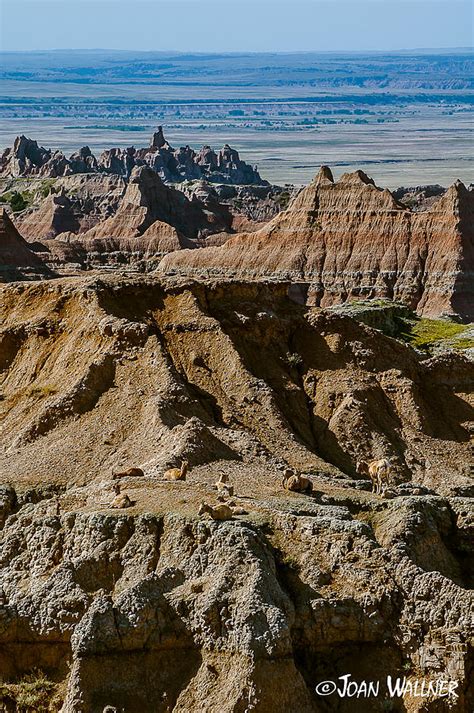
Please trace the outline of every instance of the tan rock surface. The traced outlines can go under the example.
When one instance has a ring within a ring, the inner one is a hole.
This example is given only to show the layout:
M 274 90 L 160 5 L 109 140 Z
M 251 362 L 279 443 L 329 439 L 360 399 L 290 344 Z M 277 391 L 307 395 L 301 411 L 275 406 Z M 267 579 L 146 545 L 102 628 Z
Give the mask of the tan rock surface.
M 69 231 L 73 233 L 77 232 L 81 226 L 75 215 L 71 202 L 65 195 L 59 194 L 54 194 L 49 196 L 43 201 L 38 209 L 30 212 L 21 217 L 19 221 L 19 227 L 24 238 L 34 242 L 44 240 L 50 240 L 54 238 L 59 234 Z
M 343 176 L 338 182 L 334 182 L 329 168 L 323 167 L 315 180 L 294 199 L 288 210 L 278 215 L 260 231 L 233 237 L 220 247 L 213 247 L 193 253 L 181 252 L 164 258 L 161 265 L 163 270 L 197 271 L 206 274 L 224 274 L 250 277 L 275 276 L 308 283 L 311 304 L 326 306 L 359 297 L 367 298 L 380 297 L 402 301 L 426 315 L 455 314 L 467 320 L 474 320 L 474 194 L 461 183 L 456 183 L 427 211 L 415 214 L 397 202 L 387 190 L 381 190 L 361 171 Z
M 474 701 L 470 660 L 473 568 L 472 447 L 474 364 L 460 355 L 424 359 L 407 346 L 345 316 L 297 304 L 288 298 L 288 284 L 91 275 L 38 283 L 0 286 L 0 676 L 8 683 L 39 668 L 58 686 L 53 712 L 103 713 L 107 706 L 130 713 L 197 712 L 319 713 L 336 705 L 340 713 L 379 713 L 385 701 L 385 681 L 388 674 L 425 682 L 440 677 L 458 682 L 456 707 L 469 711 Z M 392 500 L 369 493 L 367 482 L 356 478 L 354 466 L 357 458 L 386 455 L 393 459 Z M 376 700 L 317 696 L 316 684 L 349 673 L 357 680 L 380 680 L 382 695 Z M 201 501 L 217 506 L 216 479 L 225 474 L 234 488 L 234 500 L 242 513 L 223 523 L 197 516 Z M 145 476 L 121 478 L 120 485 L 134 505 L 122 511 L 108 509 L 113 496 L 112 471 L 140 466 Z M 284 491 L 280 485 L 283 466 L 301 469 L 315 483 L 312 496 Z M 396 705 L 410 713 L 440 713 L 439 702 L 406 695 Z M 190 465 L 185 482 L 164 482 L 163 472 L 187 459 Z
M 93 239 L 110 239 L 117 240 L 141 237 L 140 244 L 145 245 L 151 243 L 156 251 L 163 253 L 183 247 L 191 247 L 192 243 L 185 239 L 198 236 L 202 232 L 216 232 L 226 226 L 226 217 L 222 217 L 208 212 L 198 200 L 189 200 L 183 193 L 165 185 L 151 169 L 141 167 L 133 171 L 127 188 L 116 213 L 79 237 L 81 241 L 88 242 Z M 230 226 L 232 219 L 229 213 L 227 222 Z
M 408 346 L 342 315 L 298 305 L 287 297 L 288 284 L 201 282 L 95 275 L 37 284 L 2 286 L 2 340 L 16 346 L 4 363 L 0 465 L 21 478 L 57 477 L 81 482 L 113 469 L 148 462 L 153 473 L 167 462 L 166 452 L 193 464 L 192 452 L 187 458 L 185 436 L 179 430 L 192 417 L 239 457 L 260 455 L 294 467 L 356 477 L 355 462 L 360 458 L 393 457 L 395 479 L 412 479 L 444 493 L 468 484 L 474 364 L 459 353 L 424 360 Z M 185 438 L 181 449 L 174 451 L 175 440 Z
M 0 211 L 0 282 L 5 281 L 27 279 L 37 279 L 42 275 L 47 276 L 51 273 L 46 267 L 43 261 L 29 248 L 28 244 L 19 233 L 6 211 L 2 208 Z

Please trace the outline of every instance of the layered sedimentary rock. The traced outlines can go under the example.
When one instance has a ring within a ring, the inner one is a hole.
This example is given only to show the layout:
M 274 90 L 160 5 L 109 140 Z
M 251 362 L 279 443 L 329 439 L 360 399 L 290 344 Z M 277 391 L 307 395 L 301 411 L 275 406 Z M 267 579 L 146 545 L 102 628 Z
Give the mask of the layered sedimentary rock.
M 72 235 L 80 236 L 117 213 L 129 181 L 119 175 L 95 174 L 88 173 L 61 177 L 45 184 L 42 178 L 29 178 L 25 187 L 34 202 L 30 207 L 15 215 L 15 221 L 21 234 L 31 242 L 49 241 L 54 238 L 64 239 L 66 234 L 70 240 Z M 218 231 L 226 233 L 225 239 L 232 233 L 259 229 L 280 211 L 280 201 L 285 198 L 284 190 L 274 186 L 248 186 L 214 185 L 201 180 L 181 185 L 180 189 L 189 200 L 181 199 L 182 209 L 171 214 L 163 204 L 160 213 L 165 222 L 174 221 L 177 214 L 182 224 L 184 222 L 183 213 L 189 214 L 189 223 L 185 228 L 189 235 L 196 236 L 196 231 L 205 236 Z M 167 192 L 155 192 L 156 199 L 162 201 Z M 42 194 L 46 190 L 52 191 L 45 199 Z M 202 215 L 197 218 L 198 206 Z M 155 206 L 155 212 L 160 211 L 160 206 Z M 120 221 L 117 225 L 120 231 Z M 120 237 L 120 232 L 114 238 Z
M 12 147 L 5 149 L 1 157 L 0 162 L 1 172 L 15 177 L 32 174 L 39 171 L 43 165 L 47 163 L 51 158 L 52 152 L 42 147 L 39 147 L 37 142 L 22 135 L 16 138 Z
M 81 234 L 93 228 L 96 224 L 105 220 L 116 212 L 125 191 L 127 183 L 122 177 L 88 173 L 60 177 L 45 184 L 42 178 L 28 180 L 28 190 L 36 195 L 41 196 L 41 190 L 45 188 L 52 193 L 38 201 L 36 197 L 33 205 L 15 216 L 15 221 L 22 235 L 28 240 L 33 242 L 53 239 L 63 233 Z
M 425 683 L 438 679 L 457 682 L 450 710 L 469 711 L 473 707 L 472 650 L 473 516 L 469 462 L 474 377 L 472 364 L 459 354 L 425 360 L 409 347 L 347 317 L 297 304 L 288 297 L 289 284 L 91 276 L 0 288 L 0 380 L 0 667 L 2 704 L 14 711 L 5 685 L 39 668 L 58 688 L 53 713 L 105 713 L 107 706 L 130 713 L 207 712 L 316 713 L 335 708 L 342 713 L 377 713 L 388 707 L 387 675 Z M 241 513 L 224 523 L 197 516 L 201 500 L 218 503 L 214 482 L 223 472 L 230 477 Z M 390 498 L 377 497 L 354 471 L 358 458 L 391 456 L 393 466 Z M 361 698 L 318 695 L 317 684 L 349 674 L 355 680 L 381 681 L 378 697 Z M 122 512 L 109 508 L 113 493 L 112 470 L 139 465 L 146 475 L 121 481 L 133 505 Z M 407 692 L 395 701 L 397 708 L 415 713 L 441 713 L 447 698 L 418 697 Z M 282 490 L 281 467 L 301 468 L 315 482 L 312 496 Z M 163 470 L 185 459 L 191 464 L 185 483 L 161 480 Z
M 157 174 L 147 167 L 137 167 L 126 182 L 123 178 L 95 175 L 71 176 L 58 179 L 55 184 L 55 192 L 42 201 L 38 208 L 25 211 L 16 218 L 20 231 L 51 264 L 59 265 L 63 256 L 67 263 L 79 263 L 85 266 L 147 261 L 148 269 L 152 266 L 151 259 L 182 248 L 193 248 L 205 243 L 207 235 L 220 232 L 227 237 L 235 218 L 228 206 L 219 203 L 217 194 L 211 189 L 187 195 L 163 183 Z
M 431 207 L 438 198 L 446 192 L 446 188 L 438 184 L 421 186 L 411 187 L 400 187 L 392 192 L 393 196 L 400 202 L 416 212 L 425 210 Z
M 177 269 L 215 274 L 244 275 L 251 277 L 272 276 L 307 283 L 308 297 L 312 304 L 326 306 L 355 297 L 371 298 L 380 297 L 402 301 L 426 315 L 455 314 L 466 320 L 474 320 L 474 193 L 458 181 L 428 210 L 416 214 L 396 201 L 389 191 L 380 189 L 361 171 L 345 175 L 335 183 L 329 168 L 323 167 L 314 181 L 293 200 L 288 210 L 280 214 L 258 232 L 234 236 L 221 247 L 212 247 L 192 253 L 184 251 L 163 259 L 163 270 Z
M 248 185 L 213 185 L 202 181 L 183 185 L 181 190 L 191 197 L 194 196 L 214 211 L 216 204 L 226 207 L 233 214 L 232 227 L 233 232 L 250 232 L 260 228 L 280 212 L 284 203 L 295 189 L 291 187 Z
M 30 671 L 33 663 L 62 686 L 52 712 L 73 713 L 107 713 L 114 710 L 134 713 L 178 711 L 220 713 L 255 710 L 264 713 L 314 713 L 336 709 L 341 713 L 378 713 L 389 696 L 386 676 L 426 688 L 438 679 L 455 682 L 454 695 L 438 698 L 410 694 L 408 685 L 392 710 L 430 713 L 473 710 L 469 622 L 473 600 L 459 572 L 463 556 L 457 541 L 469 535 L 469 523 L 459 515 L 469 509 L 467 501 L 450 502 L 440 497 L 400 497 L 382 513 L 366 509 L 376 523 L 372 525 L 342 502 L 304 504 L 302 496 L 268 506 L 262 512 L 267 527 L 256 525 L 249 516 L 224 523 L 201 521 L 191 514 L 150 512 L 135 507 L 133 514 L 98 510 L 92 504 L 95 491 L 84 488 L 57 496 L 32 492 L 32 502 L 9 491 L 13 507 L 1 534 L 2 590 L 1 668 L 3 682 Z M 341 688 L 348 673 L 352 682 L 378 681 L 379 695 L 361 698 L 317 695 L 323 681 L 335 681 Z
M 50 273 L 43 261 L 31 250 L 29 245 L 21 236 L 4 209 L 0 209 L 0 282 L 4 281 L 28 279 L 39 279 L 37 277 L 48 276 Z
M 117 174 L 128 178 L 135 166 L 148 166 L 158 173 L 162 179 L 167 182 L 202 179 L 218 183 L 269 185 L 260 176 L 256 167 L 251 166 L 240 159 L 238 152 L 226 144 L 217 154 L 208 145 L 196 152 L 188 146 L 175 149 L 164 139 L 162 127 L 159 127 L 147 148 L 136 149 L 132 147 L 123 149 L 115 148 L 105 150 L 97 159 L 92 153 L 89 147 L 83 147 L 68 158 L 60 151 L 52 151 L 38 146 L 37 142 L 24 136 L 16 137 L 13 147 L 5 150 L 0 158 L 0 174 L 10 176 L 20 176 L 35 175 L 52 178 L 79 173 L 99 172 Z
M 51 240 L 61 233 L 68 232 L 77 233 L 80 228 L 80 223 L 75 213 L 73 203 L 64 193 L 49 195 L 40 205 L 38 209 L 27 213 L 20 217 L 18 224 L 24 238 L 32 241 Z
M 90 230 L 79 236 L 81 243 L 98 252 L 110 252 L 114 250 L 129 251 L 137 251 L 147 254 L 166 253 L 183 248 L 191 248 L 195 246 L 190 239 L 231 228 L 232 217 L 228 210 L 216 204 L 214 213 L 196 198 L 190 200 L 184 194 L 164 184 L 156 173 L 147 167 L 140 167 L 133 170 L 123 197 L 115 214 L 104 221 L 97 224 Z

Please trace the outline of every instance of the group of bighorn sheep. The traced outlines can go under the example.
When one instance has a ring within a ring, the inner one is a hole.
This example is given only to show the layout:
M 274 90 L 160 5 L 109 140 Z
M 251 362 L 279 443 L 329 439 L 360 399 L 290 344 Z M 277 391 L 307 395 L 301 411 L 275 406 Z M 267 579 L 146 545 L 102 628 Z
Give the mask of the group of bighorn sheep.
M 231 519 L 233 515 L 245 514 L 247 512 L 242 508 L 237 506 L 234 500 L 225 501 L 233 496 L 234 492 L 234 488 L 229 482 L 229 476 L 226 474 L 221 474 L 214 487 L 217 490 L 218 498 L 221 502 L 215 506 L 210 505 L 203 501 L 200 506 L 199 511 L 199 515 L 208 514 L 214 520 L 224 520 Z M 121 509 L 133 506 L 134 502 L 130 498 L 128 494 L 121 492 L 121 487 L 119 482 L 113 484 L 113 488 L 115 496 L 108 507 L 116 509 Z M 188 461 L 184 460 L 181 464 L 180 468 L 172 468 L 165 471 L 162 476 L 163 480 L 170 481 L 185 481 L 189 466 Z M 112 478 L 116 481 L 123 478 L 134 477 L 143 477 L 144 473 L 142 469 L 137 467 L 132 467 L 122 471 L 112 472 Z
M 230 519 L 235 515 L 247 514 L 244 509 L 236 505 L 235 501 L 227 499 L 233 497 L 234 493 L 234 488 L 229 482 L 229 476 L 226 474 L 221 474 L 218 480 L 213 487 L 217 490 L 218 498 L 221 502 L 215 506 L 210 505 L 205 502 L 201 502 L 198 514 L 201 516 L 207 514 L 213 519 L 221 521 Z
M 222 473 L 214 486 L 220 503 L 214 507 L 203 501 L 200 505 L 199 515 L 208 514 L 214 520 L 224 520 L 231 519 L 233 515 L 243 514 L 247 512 L 236 505 L 235 501 L 228 499 L 234 496 L 234 488 L 229 482 L 229 476 Z M 372 483 L 372 492 L 378 495 L 384 495 L 387 487 L 390 483 L 390 477 L 392 470 L 392 465 L 389 459 L 383 458 L 377 460 L 367 461 L 361 460 L 357 462 L 356 469 L 357 473 L 368 477 Z M 313 492 L 313 483 L 310 478 L 287 467 L 283 472 L 281 486 L 288 491 L 309 494 Z M 119 482 L 113 485 L 115 496 L 108 507 L 120 509 L 129 507 L 134 504 L 126 493 L 122 493 Z M 185 481 L 189 466 L 189 462 L 183 459 L 180 468 L 172 468 L 165 471 L 162 478 L 167 481 Z M 126 470 L 112 473 L 112 479 L 117 480 L 127 477 L 144 477 L 143 469 L 136 467 L 131 467 Z

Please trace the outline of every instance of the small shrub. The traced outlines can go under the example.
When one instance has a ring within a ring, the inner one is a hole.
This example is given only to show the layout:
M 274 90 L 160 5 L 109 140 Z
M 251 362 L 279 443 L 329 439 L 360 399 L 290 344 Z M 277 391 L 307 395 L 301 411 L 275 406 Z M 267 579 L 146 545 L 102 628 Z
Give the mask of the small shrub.
M 19 212 L 25 209 L 29 205 L 25 199 L 22 194 L 17 191 L 15 191 L 12 195 L 10 199 L 10 206 L 13 212 Z
M 287 207 L 290 201 L 290 193 L 286 191 L 284 191 L 278 195 L 275 199 L 275 202 L 280 206 L 281 210 L 285 210 Z
M 39 192 L 39 193 L 43 199 L 49 196 L 52 191 L 55 181 L 54 179 L 46 179 L 41 185 Z
M 16 683 L 6 683 L 0 684 L 0 704 L 3 702 L 13 703 L 15 707 L 14 710 L 18 713 L 56 713 L 60 707 L 60 702 L 57 698 L 56 694 L 58 685 L 51 681 L 39 670 L 36 670 L 31 673 L 26 675 Z
M 284 360 L 291 368 L 297 368 L 303 364 L 303 360 L 301 356 L 297 353 L 293 353 L 287 352 L 287 353 Z

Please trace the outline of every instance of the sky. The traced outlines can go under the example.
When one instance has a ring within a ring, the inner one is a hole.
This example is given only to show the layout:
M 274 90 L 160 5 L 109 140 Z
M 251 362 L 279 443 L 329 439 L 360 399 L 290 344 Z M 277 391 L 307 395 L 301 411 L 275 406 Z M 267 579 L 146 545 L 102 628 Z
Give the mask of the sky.
M 83 49 L 113 49 L 214 52 L 235 51 L 343 51 L 470 47 L 473 43 L 473 0 L 0 0 L 0 50 Z

